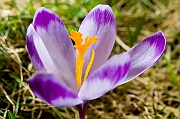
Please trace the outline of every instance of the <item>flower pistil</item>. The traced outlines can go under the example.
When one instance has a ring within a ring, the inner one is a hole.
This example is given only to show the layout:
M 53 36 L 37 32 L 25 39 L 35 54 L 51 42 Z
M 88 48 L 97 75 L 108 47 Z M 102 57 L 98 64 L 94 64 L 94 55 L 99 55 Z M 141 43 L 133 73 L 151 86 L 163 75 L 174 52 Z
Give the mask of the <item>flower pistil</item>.
M 85 81 L 92 66 L 94 59 L 95 52 L 93 49 L 92 52 L 91 57 L 86 69 L 83 81 L 82 78 L 82 70 L 84 65 L 85 59 L 84 60 L 84 55 L 88 49 L 90 45 L 91 45 L 98 40 L 97 36 L 87 37 L 85 39 L 85 43 L 83 43 L 82 34 L 79 32 L 77 32 L 73 30 L 73 31 L 70 32 L 70 37 L 75 43 L 74 48 L 77 49 L 78 53 L 77 57 L 76 58 L 76 72 L 75 70 L 76 78 L 77 86 L 80 87 L 81 87 L 83 82 Z

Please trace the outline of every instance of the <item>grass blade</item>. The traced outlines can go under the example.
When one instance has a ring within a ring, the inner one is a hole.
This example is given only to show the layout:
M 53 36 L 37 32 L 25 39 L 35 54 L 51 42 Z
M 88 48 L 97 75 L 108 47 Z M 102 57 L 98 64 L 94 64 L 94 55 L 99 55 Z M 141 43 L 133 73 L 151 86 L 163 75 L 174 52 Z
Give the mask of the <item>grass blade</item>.
M 12 112 L 9 110 L 8 111 L 8 119 L 16 119 Z

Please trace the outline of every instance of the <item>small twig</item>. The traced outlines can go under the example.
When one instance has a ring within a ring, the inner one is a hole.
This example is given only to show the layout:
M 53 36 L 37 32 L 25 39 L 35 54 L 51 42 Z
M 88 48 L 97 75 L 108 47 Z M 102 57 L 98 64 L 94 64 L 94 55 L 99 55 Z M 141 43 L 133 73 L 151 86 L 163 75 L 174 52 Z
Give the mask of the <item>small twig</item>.
M 116 37 L 116 42 L 125 50 L 127 51 L 131 48 L 125 44 L 117 35 Z
M 10 99 L 8 95 L 2 86 L 0 84 L 0 88 L 9 102 L 12 104 L 13 108 L 13 114 L 15 111 L 15 106 L 11 99 Z
M 5 110 L 4 114 L 3 119 L 7 119 L 6 118 L 9 106 L 11 105 L 9 103 L 7 107 Z
M 43 109 L 41 109 L 37 117 L 37 119 L 40 119 L 43 111 L 41 110 Z

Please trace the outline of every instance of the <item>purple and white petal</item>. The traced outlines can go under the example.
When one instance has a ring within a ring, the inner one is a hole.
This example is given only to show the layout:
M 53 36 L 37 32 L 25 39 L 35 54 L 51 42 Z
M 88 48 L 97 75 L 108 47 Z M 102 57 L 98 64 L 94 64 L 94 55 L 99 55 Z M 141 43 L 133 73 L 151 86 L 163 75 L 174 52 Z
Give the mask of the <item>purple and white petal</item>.
M 92 49 L 96 50 L 95 51 L 95 58 L 90 74 L 96 69 L 100 66 L 105 63 L 105 62 L 108 58 L 111 52 L 115 41 L 117 29 L 116 31 L 116 20 L 112 10 L 110 6 L 106 5 L 98 5 L 92 9 L 85 18 L 82 23 L 80 27 L 79 32 L 81 32 L 83 36 L 83 38 L 92 36 L 96 36 L 98 37 L 98 41 L 91 45 L 88 51 L 86 52 L 85 57 L 86 60 L 85 65 L 86 66 L 90 58 Z
M 57 107 L 60 106 L 75 106 L 75 105 L 83 103 L 83 101 L 78 98 L 76 93 L 74 92 L 68 87 L 61 82 L 57 77 L 52 74 L 47 73 L 44 71 L 38 71 L 35 75 L 28 80 L 29 85 L 31 89 L 37 97 L 41 99 L 43 101 Z
M 33 26 L 30 24 L 27 30 L 26 39 L 27 47 L 30 58 L 36 70 L 46 70 L 41 58 L 40 58 L 35 45 L 34 42 L 34 40 L 38 40 L 39 38 L 37 34 L 34 30 Z
M 36 69 L 37 70 L 45 70 L 50 73 L 52 73 L 56 76 L 60 78 L 59 79 L 74 90 L 77 91 L 76 83 L 74 77 L 74 75 L 71 75 L 69 74 L 67 68 L 64 68 L 64 72 L 66 72 L 68 73 L 62 74 L 57 67 L 57 65 L 55 64 L 50 56 L 48 51 L 39 35 L 37 33 L 31 23 L 28 28 L 26 37 L 27 41 L 27 46 L 30 57 L 32 62 Z M 67 75 L 66 78 L 64 78 L 65 76 L 63 75 Z
M 132 48 L 127 52 L 130 56 L 131 60 L 131 64 L 129 72 L 125 80 L 126 81 L 121 83 L 121 84 L 129 81 L 133 79 L 149 68 L 153 66 L 159 60 L 163 53 L 165 49 L 166 43 L 166 39 L 163 33 L 162 32 L 158 32 L 146 38 L 142 41 L 140 42 Z
M 103 65 L 98 69 L 91 75 L 87 78 L 87 79 L 83 84 L 79 92 L 78 96 L 83 100 L 90 100 L 95 99 L 103 95 L 109 91 L 113 89 L 120 84 L 118 83 L 122 81 L 123 81 L 126 76 L 127 76 L 130 66 L 130 58 L 128 54 L 129 53 L 121 53 L 123 54 L 115 55 L 112 57 Z
M 69 37 L 67 30 L 65 26 L 59 17 L 51 11 L 45 8 L 39 8 L 36 12 L 34 17 L 33 24 L 34 27 L 36 31 L 42 40 L 42 41 L 48 52 L 52 60 L 58 69 L 60 74 L 62 74 L 63 78 L 73 80 L 75 80 L 71 77 L 74 76 L 75 64 L 75 50 L 74 50 L 72 42 Z
M 57 74 L 59 74 L 58 69 L 57 70 L 56 66 L 52 60 L 48 52 L 41 39 L 37 33 L 32 25 L 33 24 L 30 24 L 27 30 L 26 39 L 28 51 L 29 54 L 32 62 L 34 66 L 37 71 L 41 70 L 45 70 L 52 73 Z

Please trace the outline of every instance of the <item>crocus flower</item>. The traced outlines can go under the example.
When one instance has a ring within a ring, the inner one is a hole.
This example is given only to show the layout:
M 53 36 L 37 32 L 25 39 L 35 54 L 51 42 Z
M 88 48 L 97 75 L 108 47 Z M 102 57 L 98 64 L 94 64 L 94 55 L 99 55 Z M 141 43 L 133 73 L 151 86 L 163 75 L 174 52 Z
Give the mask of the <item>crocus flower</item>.
M 85 112 L 89 101 L 98 98 L 116 87 L 133 79 L 152 66 L 159 60 L 164 51 L 166 43 L 165 37 L 162 32 L 158 32 L 146 38 L 132 48 L 128 51 L 121 54 L 115 55 L 108 59 L 114 44 L 116 36 L 116 20 L 111 8 L 107 5 L 98 5 L 90 11 L 81 24 L 78 32 L 72 30 L 69 35 L 65 26 L 59 17 L 51 11 L 45 8 L 39 8 L 36 12 L 32 24 L 29 25 L 26 38 L 29 55 L 34 66 L 37 71 L 28 81 L 31 89 L 38 98 L 47 103 L 57 107 L 62 106 L 64 107 L 69 106 L 77 106 L 81 119 L 85 118 Z M 75 42 L 74 48 L 71 39 Z

